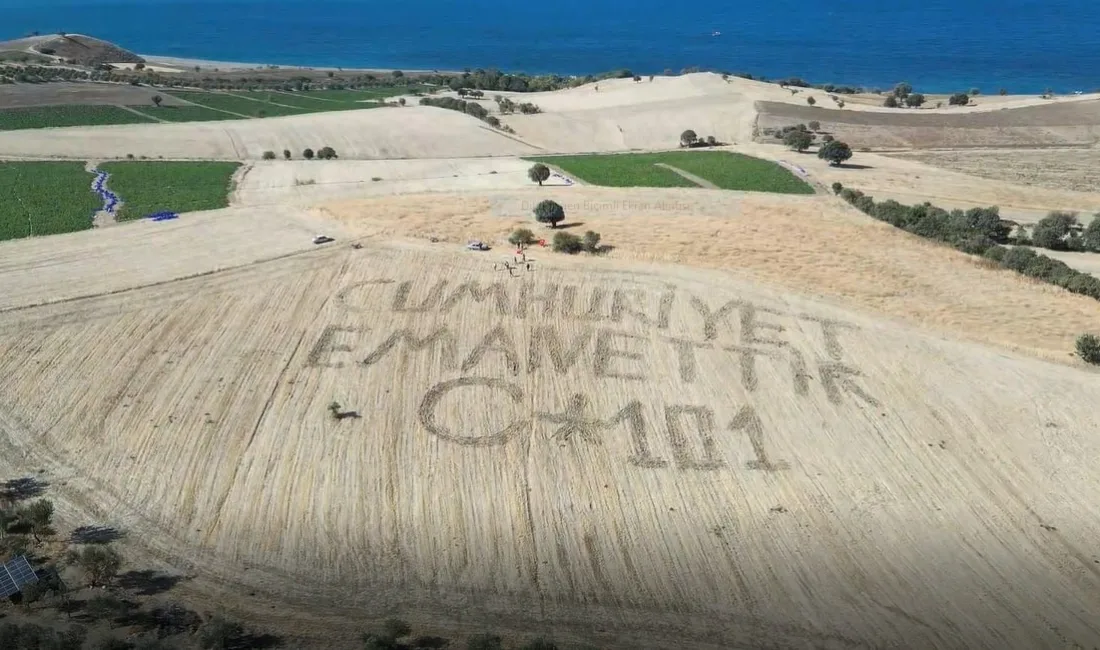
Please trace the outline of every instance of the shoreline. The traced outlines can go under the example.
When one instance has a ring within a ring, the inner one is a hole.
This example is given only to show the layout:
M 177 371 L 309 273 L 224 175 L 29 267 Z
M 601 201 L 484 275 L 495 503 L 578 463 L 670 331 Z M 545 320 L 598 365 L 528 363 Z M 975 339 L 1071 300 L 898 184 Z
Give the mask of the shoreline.
M 230 62 L 195 58 L 162 56 L 153 54 L 135 53 L 148 63 L 156 66 L 192 69 L 197 65 L 204 70 L 216 68 L 220 71 L 231 72 L 247 70 L 264 70 L 277 69 L 284 70 L 335 71 L 358 73 L 380 73 L 387 74 L 399 70 L 407 74 L 447 74 L 451 75 L 463 74 L 463 71 L 438 69 L 432 70 L 426 70 L 406 68 L 373 68 L 291 65 L 264 63 Z

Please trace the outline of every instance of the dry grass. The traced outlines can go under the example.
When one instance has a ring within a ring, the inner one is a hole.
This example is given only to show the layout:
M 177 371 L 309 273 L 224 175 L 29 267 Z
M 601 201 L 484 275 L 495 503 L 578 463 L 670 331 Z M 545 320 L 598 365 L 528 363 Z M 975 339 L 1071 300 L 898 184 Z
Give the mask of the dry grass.
M 615 250 L 612 257 L 676 263 L 729 270 L 799 293 L 837 298 L 854 307 L 969 339 L 1002 345 L 1056 360 L 1067 360 L 1075 337 L 1100 321 L 1100 303 L 1029 281 L 1009 272 L 983 269 L 975 260 L 866 218 L 831 198 L 778 197 L 695 190 L 620 190 L 588 187 L 492 193 L 486 196 L 406 196 L 329 205 L 324 209 L 350 230 L 381 239 L 406 236 L 425 239 L 434 236 L 458 244 L 475 237 L 503 243 L 509 231 L 520 225 L 533 226 L 530 211 L 541 198 L 555 198 L 566 208 L 567 222 L 582 222 L 576 230 L 596 229 Z
M 1096 164 L 1097 153 L 1094 149 L 1073 148 L 1069 149 L 939 151 L 917 153 L 891 154 L 909 160 L 916 160 L 926 164 L 980 177 L 1028 186 L 1082 192 L 1095 192 L 1100 185 L 1100 171 Z
M 1088 374 L 933 337 L 710 271 L 559 258 L 540 251 L 537 271 L 516 280 L 491 270 L 491 254 L 440 253 L 437 245 L 335 248 L 218 274 L 96 298 L 0 314 L 0 417 L 11 458 L 60 478 L 58 502 L 70 514 L 94 499 L 142 546 L 199 576 L 189 589 L 257 592 L 260 599 L 218 599 L 244 609 L 274 597 L 296 613 L 282 622 L 340 645 L 359 632 L 358 619 L 394 611 L 450 629 L 497 628 L 516 635 L 538 628 L 612 647 L 680 642 L 699 647 L 769 643 L 846 647 L 916 644 L 922 647 L 1048 647 L 1061 639 L 1094 644 L 1098 630 L 1072 613 L 1100 605 L 1080 564 L 1100 530 L 1090 500 L 1100 483 L 1086 465 L 1100 447 L 1086 432 L 1100 427 L 1094 408 L 1100 390 Z M 877 272 L 875 258 L 842 248 L 845 217 L 805 198 L 787 205 L 800 218 L 799 202 L 826 213 L 803 238 L 835 254 L 830 268 L 806 249 L 762 250 L 763 237 L 782 228 L 735 219 L 714 241 L 742 240 L 734 249 L 697 249 L 698 258 L 755 269 L 764 260 L 790 274 L 861 292 L 852 271 Z M 593 223 L 626 251 L 633 247 L 617 218 L 592 215 Z M 334 420 L 326 408 L 334 399 L 363 417 Z M 920 288 L 900 275 L 882 278 L 880 290 Z M 399 331 L 438 344 L 386 346 Z M 746 366 L 734 346 L 748 345 L 767 354 Z M 668 257 L 686 253 L 689 243 L 666 239 Z M 684 239 L 720 223 L 702 216 Z M 914 249 L 913 261 L 939 261 L 934 250 Z M 604 421 L 570 428 L 567 414 Z M 831 344 L 819 318 L 838 320 Z M 996 601 L 968 597 L 992 591 Z

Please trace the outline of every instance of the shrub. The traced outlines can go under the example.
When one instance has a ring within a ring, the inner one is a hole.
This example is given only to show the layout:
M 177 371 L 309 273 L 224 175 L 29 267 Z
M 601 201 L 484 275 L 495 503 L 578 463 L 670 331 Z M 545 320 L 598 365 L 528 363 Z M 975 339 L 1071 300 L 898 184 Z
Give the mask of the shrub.
M 905 98 L 905 104 L 910 107 L 918 107 L 922 105 L 925 101 L 925 96 L 920 93 L 912 93 Z
M 551 228 L 556 228 L 557 224 L 565 219 L 565 215 L 564 210 L 561 205 L 551 200 L 543 200 L 537 205 L 533 211 L 536 219 L 539 223 L 549 223 Z
M 537 163 L 528 170 L 528 177 L 533 181 L 537 182 L 539 186 L 550 177 L 551 171 L 544 163 Z
M 797 130 L 788 132 L 783 139 L 784 144 L 792 149 L 800 152 L 804 151 L 811 146 L 814 136 L 808 132 Z
M 715 146 L 719 144 L 715 136 L 711 135 L 710 135 L 706 137 L 706 141 L 707 145 L 711 146 Z
M 515 246 L 528 246 L 533 244 L 539 240 L 531 230 L 524 228 L 520 228 L 513 231 L 509 236 L 508 241 Z
M 843 185 L 839 182 L 832 182 L 831 188 L 835 195 L 839 195 L 843 189 Z
M 1067 241 L 1075 227 L 1079 226 L 1076 214 L 1068 212 L 1052 211 L 1038 222 L 1033 229 L 1031 238 L 1034 245 L 1043 248 L 1058 250 L 1065 250 L 1069 247 Z
M 316 154 L 318 158 L 326 160 L 336 159 L 338 157 L 335 151 L 332 147 L 326 146 L 318 150 Z
M 1020 247 L 1015 247 L 1008 250 L 1004 255 L 1002 259 L 1002 263 L 1005 267 L 1023 274 L 1028 267 L 1036 257 L 1036 253 L 1031 249 Z
M 600 241 L 601 237 L 599 233 L 589 230 L 584 233 L 583 238 L 583 247 L 586 252 L 594 254 L 601 252 L 602 248 L 600 245 Z
M 154 95 L 152 98 L 152 102 L 158 107 L 160 106 L 163 100 L 163 98 L 159 95 Z
M 816 104 L 816 100 L 811 96 L 807 97 L 806 101 L 808 105 L 813 106 Z
M 693 130 L 689 129 L 682 132 L 680 136 L 680 142 L 681 146 L 685 147 L 689 147 L 693 145 L 698 139 L 697 134 Z
M 890 95 L 885 98 L 883 105 L 886 107 L 893 108 L 897 108 L 899 105 L 897 99 L 894 95 Z
M 822 136 L 822 139 L 823 143 L 826 143 L 834 141 L 836 139 L 830 134 L 826 134 Z
M 1008 249 L 1002 246 L 996 246 L 996 245 L 987 249 L 983 254 L 984 257 L 1000 264 L 1001 264 Z
M 1006 89 L 1005 88 L 1001 88 L 998 93 L 1002 96 L 1004 96 L 1008 94 Z
M 398 100 L 399 105 L 402 106 L 406 106 L 407 102 L 406 98 L 402 97 L 401 96 Z
M 1085 362 L 1096 365 L 1100 365 L 1100 337 L 1090 334 L 1083 334 L 1076 340 L 1076 352 Z
M 273 160 L 276 158 L 276 154 L 272 151 L 264 151 L 262 155 L 262 160 Z
M 1084 249 L 1094 252 L 1100 252 L 1100 214 L 1097 214 L 1082 232 L 1082 241 Z
M 84 572 L 89 582 L 89 586 L 95 587 L 110 581 L 117 573 L 121 565 L 122 559 L 118 552 L 108 545 L 83 546 L 79 551 L 69 551 L 66 557 L 66 562 L 80 567 Z
M 967 94 L 963 93 L 958 93 L 951 95 L 948 101 L 949 105 L 953 105 L 964 106 L 969 104 L 970 98 Z
M 292 155 L 291 151 L 287 149 L 284 149 L 282 153 L 283 153 L 283 155 L 284 159 L 289 160 L 291 159 Z
M 893 90 L 893 94 L 896 98 L 900 98 L 902 99 L 909 95 L 912 91 L 912 87 L 909 83 L 905 82 L 899 82 Z
M 976 88 L 971 88 L 969 91 L 969 95 L 973 97 L 974 96 L 978 96 L 980 93 L 980 89 L 975 87 Z
M 584 244 L 580 237 L 567 232 L 557 232 L 552 239 L 552 250 L 556 252 L 561 252 L 569 254 L 574 254 L 584 250 Z
M 820 126 L 821 126 L 819 121 L 814 120 L 808 123 L 808 128 L 812 131 L 816 132 L 820 130 Z
M 304 158 L 308 160 L 312 160 L 314 156 L 314 151 L 310 148 L 304 149 L 302 154 Z
M 499 636 L 488 634 L 483 634 L 470 637 L 467 641 L 466 646 L 467 650 L 503 650 L 502 640 Z
M 845 161 L 849 160 L 852 156 L 851 148 L 846 143 L 836 140 L 822 144 L 818 152 L 818 157 L 827 161 L 834 166 L 838 166 Z

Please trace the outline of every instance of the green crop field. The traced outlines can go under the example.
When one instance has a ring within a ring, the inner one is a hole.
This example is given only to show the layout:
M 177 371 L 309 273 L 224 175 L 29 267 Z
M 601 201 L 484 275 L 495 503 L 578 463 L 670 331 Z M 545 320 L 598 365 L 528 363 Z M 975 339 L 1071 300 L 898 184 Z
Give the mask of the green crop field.
M 169 94 L 180 99 L 211 108 L 228 111 L 251 117 L 260 117 L 261 110 L 265 117 L 292 115 L 298 115 L 309 112 L 305 110 L 274 105 L 261 100 L 248 98 L 226 93 L 217 93 L 197 91 L 173 91 Z
M 428 86 L 398 86 L 394 87 L 380 87 L 357 90 L 341 90 L 329 89 L 301 91 L 293 93 L 297 95 L 346 102 L 356 102 L 374 100 L 380 100 L 384 98 L 413 93 L 417 91 L 427 92 L 436 89 Z
M 611 154 L 607 155 L 589 155 L 542 157 L 536 161 L 555 166 L 584 182 L 595 185 L 618 187 L 698 187 L 697 185 L 672 171 L 653 164 L 662 161 L 661 154 Z
M 671 166 L 709 181 L 722 189 L 800 194 L 813 194 L 813 188 L 776 163 L 726 151 L 679 151 L 647 154 L 620 154 L 564 156 L 545 157 L 532 160 L 555 166 L 584 182 L 596 185 L 619 187 L 698 187 L 698 185 L 673 171 L 656 165 L 660 163 Z
M 814 194 L 814 188 L 777 163 L 754 157 L 727 151 L 684 151 L 659 154 L 662 162 L 710 181 L 722 189 L 730 190 L 798 194 Z
M 98 168 L 110 174 L 107 185 L 124 202 L 117 215 L 120 221 L 139 219 L 161 211 L 186 212 L 223 208 L 227 206 L 232 175 L 241 164 L 233 162 L 166 162 L 127 161 L 105 163 Z
M 0 225 L 0 240 L 72 232 L 92 228 L 93 213 L 102 207 L 102 202 L 91 189 L 93 175 L 87 172 L 82 162 L 0 162 Z
M 128 107 L 144 114 L 170 122 L 185 122 L 231 120 L 244 119 L 239 116 L 201 106 L 171 106 L 163 105 L 159 107 L 148 105 Z
M 52 105 L 43 106 L 0 109 L 0 131 L 11 130 L 57 127 L 144 123 L 153 121 L 119 107 L 106 105 Z

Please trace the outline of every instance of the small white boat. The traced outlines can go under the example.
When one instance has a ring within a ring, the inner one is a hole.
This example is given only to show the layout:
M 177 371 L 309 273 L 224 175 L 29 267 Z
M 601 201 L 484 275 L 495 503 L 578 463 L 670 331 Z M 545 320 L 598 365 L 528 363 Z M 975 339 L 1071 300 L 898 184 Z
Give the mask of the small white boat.
M 712 34 L 712 36 L 720 36 L 722 32 L 718 31 L 713 31 Z

